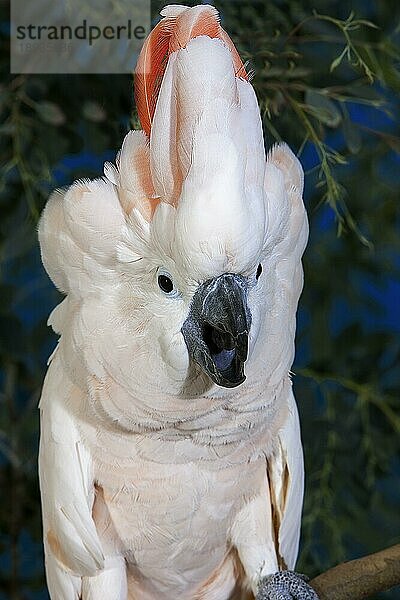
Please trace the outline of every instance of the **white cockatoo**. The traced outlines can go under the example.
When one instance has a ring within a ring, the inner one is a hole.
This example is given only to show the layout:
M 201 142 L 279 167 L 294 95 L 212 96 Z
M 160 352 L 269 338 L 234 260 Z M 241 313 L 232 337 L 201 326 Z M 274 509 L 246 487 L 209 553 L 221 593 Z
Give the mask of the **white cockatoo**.
M 162 11 L 162 18 L 143 46 L 136 73 L 136 100 L 143 131 L 128 132 L 114 165 L 106 164 L 103 179 L 76 181 L 69 189 L 53 193 L 38 226 L 43 262 L 54 283 L 66 296 L 48 320 L 60 337 L 45 379 L 41 401 L 40 473 L 47 579 L 52 600 L 225 600 L 229 598 L 316 599 L 303 577 L 293 572 L 298 549 L 303 493 L 303 462 L 298 417 L 289 374 L 294 355 L 295 313 L 303 281 L 301 259 L 309 230 L 302 200 L 303 174 L 300 163 L 285 144 L 278 144 L 265 156 L 261 122 L 256 97 L 238 53 L 220 25 L 217 11 L 208 4 L 191 8 L 171 4 Z

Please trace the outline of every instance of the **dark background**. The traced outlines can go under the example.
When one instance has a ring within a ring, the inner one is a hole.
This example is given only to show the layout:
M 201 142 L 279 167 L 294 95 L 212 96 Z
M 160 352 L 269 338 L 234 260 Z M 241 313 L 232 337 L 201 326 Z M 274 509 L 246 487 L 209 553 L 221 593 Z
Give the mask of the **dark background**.
M 280 136 L 298 153 L 306 171 L 305 199 L 310 221 L 310 241 L 304 257 L 305 285 L 299 308 L 294 384 L 302 421 L 307 479 L 299 570 L 314 575 L 340 561 L 370 553 L 400 541 L 400 488 L 399 335 L 400 331 L 399 234 L 399 30 L 400 3 L 388 0 L 342 2 L 322 0 L 254 2 L 225 0 L 215 3 L 242 56 L 250 61 L 264 122 L 267 148 Z M 51 189 L 79 178 L 99 176 L 104 160 L 113 160 L 126 132 L 135 124 L 131 76 L 9 76 L 9 35 L 7 3 L 0 2 L 0 66 L 2 70 L 0 97 L 0 600 L 45 599 L 39 494 L 37 476 L 38 421 L 37 405 L 47 359 L 57 340 L 46 324 L 48 313 L 61 300 L 41 266 L 36 234 L 37 220 Z M 400 598 L 400 588 L 378 597 Z M 152 2 L 154 18 L 163 3 Z

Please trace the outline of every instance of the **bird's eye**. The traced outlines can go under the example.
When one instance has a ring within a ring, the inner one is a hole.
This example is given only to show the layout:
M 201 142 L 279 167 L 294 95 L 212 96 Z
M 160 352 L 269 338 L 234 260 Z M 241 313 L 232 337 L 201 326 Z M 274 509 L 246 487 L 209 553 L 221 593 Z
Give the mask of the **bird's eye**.
M 174 287 L 172 281 L 168 276 L 164 275 L 159 275 L 158 278 L 158 284 L 161 290 L 166 293 L 168 294 L 172 292 Z
M 258 280 L 262 273 L 262 267 L 261 263 L 260 263 L 257 268 L 256 275 L 256 280 Z
M 172 280 L 168 275 L 164 274 L 159 274 L 158 277 L 158 284 L 160 288 L 164 293 L 169 294 L 174 290 L 174 285 Z

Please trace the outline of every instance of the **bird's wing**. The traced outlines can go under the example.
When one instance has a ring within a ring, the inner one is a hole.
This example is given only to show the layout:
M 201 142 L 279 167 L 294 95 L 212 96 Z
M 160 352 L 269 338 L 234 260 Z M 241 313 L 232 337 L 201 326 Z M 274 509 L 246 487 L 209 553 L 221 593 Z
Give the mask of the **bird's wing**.
M 303 456 L 297 407 L 292 391 L 288 398 L 288 416 L 283 427 L 279 432 L 273 454 L 268 459 L 268 475 L 269 489 L 272 511 L 273 527 L 278 563 L 281 568 L 293 569 L 296 562 L 299 542 L 304 488 L 304 475 Z
M 78 392 L 65 376 L 57 352 L 47 372 L 40 403 L 41 433 L 39 456 L 39 473 L 42 501 L 44 535 L 46 551 L 52 556 L 47 562 L 48 580 L 57 581 L 61 578 L 49 571 L 53 566 L 77 575 L 91 575 L 103 567 L 104 557 L 91 512 L 94 496 L 90 457 L 80 438 L 72 413 L 71 407 L 79 401 Z M 64 597 L 60 590 L 57 598 Z
M 259 493 L 247 501 L 236 516 L 231 531 L 231 541 L 237 551 L 249 585 L 255 595 L 262 579 L 282 569 L 293 569 L 296 561 L 298 548 L 303 497 L 303 459 L 297 410 L 292 392 L 288 383 L 283 386 L 279 401 L 284 421 L 265 449 L 266 463 L 266 470 L 260 484 Z
M 267 157 L 264 186 L 266 197 L 268 220 L 268 232 L 265 245 L 271 244 L 270 252 L 277 254 L 276 276 L 287 310 L 287 323 L 291 322 L 290 327 L 281 324 L 282 335 L 286 335 L 286 343 L 277 363 L 276 372 L 286 377 L 294 358 L 294 343 L 295 313 L 303 282 L 301 258 L 308 236 L 308 223 L 302 199 L 303 185 L 303 171 L 299 161 L 286 144 L 278 144 L 271 149 Z M 278 564 L 282 567 L 293 568 L 297 558 L 303 497 L 304 477 L 303 456 L 297 408 L 291 388 L 287 396 L 288 416 L 282 429 L 278 432 L 274 453 L 268 459 L 268 475 Z

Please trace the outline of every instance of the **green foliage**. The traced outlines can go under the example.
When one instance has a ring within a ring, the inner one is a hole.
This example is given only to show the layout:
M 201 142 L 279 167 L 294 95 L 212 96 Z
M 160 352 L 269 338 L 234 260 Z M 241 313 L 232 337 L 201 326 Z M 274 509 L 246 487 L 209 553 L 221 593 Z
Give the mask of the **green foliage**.
M 379 292 L 399 275 L 398 203 L 399 125 L 389 117 L 398 114 L 399 71 L 399 5 L 396 1 L 343 4 L 329 0 L 221 1 L 216 3 L 222 14 L 223 24 L 254 71 L 253 81 L 260 104 L 268 145 L 283 138 L 310 168 L 306 176 L 306 202 L 310 219 L 310 241 L 305 257 L 305 290 L 301 300 L 295 385 L 301 415 L 306 458 L 307 483 L 300 569 L 312 575 L 339 561 L 367 553 L 399 541 L 400 524 L 399 459 L 399 341 L 389 315 L 381 314 Z M 38 425 L 37 404 L 47 356 L 56 340 L 46 327 L 46 314 L 60 299 L 41 269 L 36 238 L 36 222 L 50 190 L 60 181 L 67 184 L 77 177 L 99 176 L 99 168 L 93 158 L 117 151 L 126 131 L 138 121 L 132 111 L 132 82 L 130 76 L 9 76 L 8 71 L 8 38 L 0 33 L 2 81 L 0 88 L 0 483 L 3 502 L 0 517 L 0 597 L 16 600 L 43 586 L 39 500 L 36 469 Z M 375 109 L 376 122 L 357 119 L 355 108 Z M 337 226 L 320 226 L 331 210 Z M 164 3 L 153 2 L 154 16 Z M 383 597 L 396 598 L 395 590 Z

